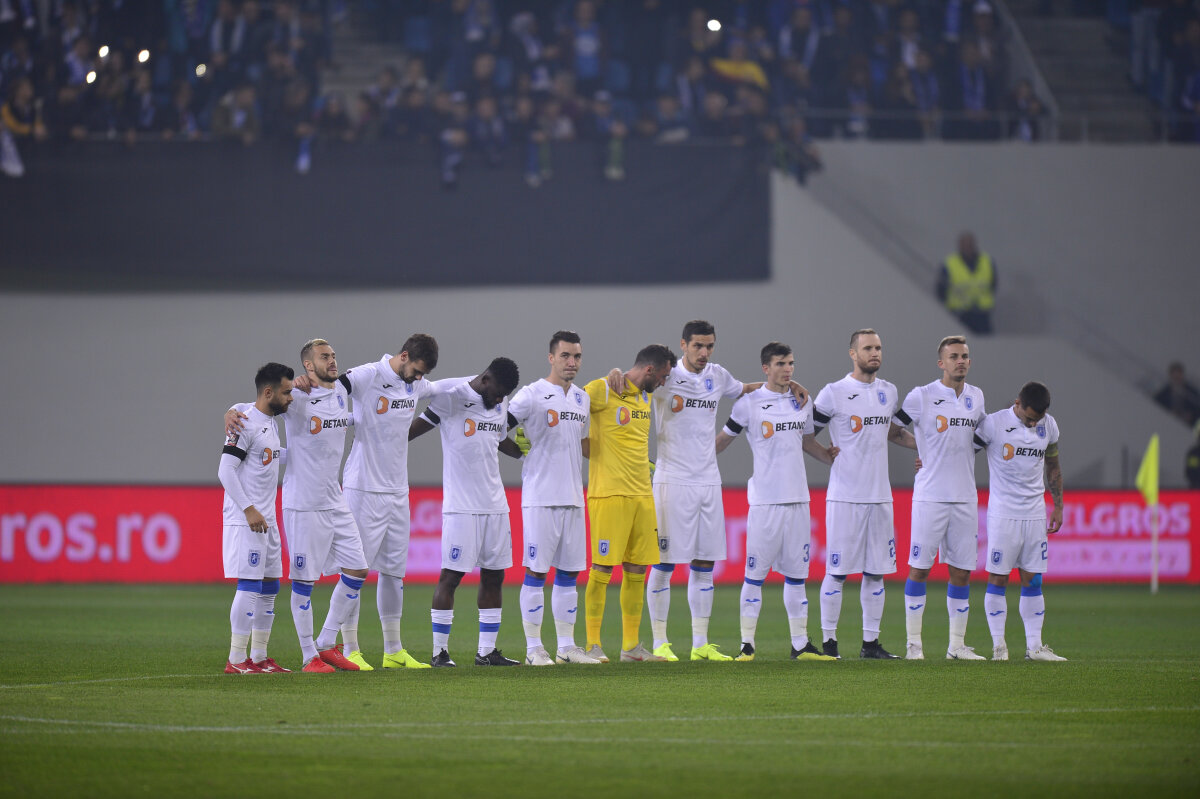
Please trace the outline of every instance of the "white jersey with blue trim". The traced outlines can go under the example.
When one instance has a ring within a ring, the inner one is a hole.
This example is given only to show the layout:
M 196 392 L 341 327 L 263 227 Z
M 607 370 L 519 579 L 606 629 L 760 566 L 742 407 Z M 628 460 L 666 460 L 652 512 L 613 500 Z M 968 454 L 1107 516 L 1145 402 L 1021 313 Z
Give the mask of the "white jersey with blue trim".
M 222 454 L 234 455 L 240 462 L 236 470 L 237 479 L 245 497 L 262 515 L 270 527 L 276 527 L 276 500 L 280 459 L 280 440 L 275 419 L 263 413 L 252 402 L 232 406 L 247 417 L 242 430 L 226 436 Z M 223 502 L 223 525 L 228 526 L 249 526 L 243 508 L 239 508 L 226 491 Z
M 721 366 L 710 362 L 697 374 L 690 373 L 680 361 L 671 371 L 664 386 L 653 393 L 651 405 L 657 445 L 653 484 L 720 486 L 721 480 L 715 449 L 716 419 L 720 398 L 740 398 L 744 386 Z
M 964 383 L 961 395 L 938 380 L 909 391 L 894 421 L 901 426 L 911 426 L 922 464 L 915 477 L 913 501 L 976 503 L 974 432 L 986 414 L 983 393 L 978 387 Z
M 284 417 L 288 454 L 283 486 L 282 504 L 285 509 L 308 511 L 346 508 L 339 481 L 339 473 L 345 448 L 346 434 L 351 421 L 345 388 L 337 381 L 331 389 L 314 386 L 309 394 L 296 394 Z
M 499 471 L 499 445 L 508 435 L 508 403 L 506 399 L 490 409 L 484 407 L 483 398 L 466 382 L 434 397 L 421 417 L 439 428 L 443 451 L 443 512 L 486 514 L 508 513 L 507 500 Z
M 1044 464 L 1046 450 L 1058 444 L 1059 430 L 1056 420 L 1048 414 L 1033 427 L 1027 427 L 1011 406 L 985 417 L 976 431 L 976 436 L 986 449 L 990 474 L 989 486 L 988 515 L 1006 519 L 1029 520 L 1046 518 Z
M 723 431 L 733 437 L 745 431 L 753 456 L 753 473 L 748 483 L 748 505 L 758 505 L 810 502 L 803 448 L 803 436 L 813 433 L 812 402 L 803 405 L 788 391 L 776 393 L 765 385 L 736 401 Z
M 892 419 L 898 407 L 898 391 L 893 384 L 880 378 L 864 384 L 848 373 L 844 378 L 822 388 L 814 402 L 814 424 L 819 428 L 828 425 L 832 444 L 841 450 L 832 464 L 826 499 L 830 501 L 861 503 L 880 503 L 892 501 L 888 470 L 888 436 Z
M 590 402 L 586 392 L 573 384 L 564 389 L 543 378 L 522 388 L 508 404 L 508 414 L 523 427 L 532 447 L 522 462 L 522 507 L 557 506 L 583 507 L 583 498 L 581 438 L 585 437 L 590 416 Z

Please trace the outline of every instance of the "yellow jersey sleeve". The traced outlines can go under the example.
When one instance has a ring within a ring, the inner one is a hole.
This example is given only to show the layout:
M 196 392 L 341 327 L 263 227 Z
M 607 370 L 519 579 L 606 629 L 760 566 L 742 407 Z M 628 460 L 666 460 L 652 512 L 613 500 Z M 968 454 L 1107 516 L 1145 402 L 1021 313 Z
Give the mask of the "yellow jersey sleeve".
M 591 401 L 591 421 L 588 495 L 593 497 L 614 496 L 652 496 L 648 460 L 648 442 L 650 423 L 649 397 L 628 382 L 624 393 L 618 394 L 609 391 L 604 379 L 589 382 L 585 388 Z

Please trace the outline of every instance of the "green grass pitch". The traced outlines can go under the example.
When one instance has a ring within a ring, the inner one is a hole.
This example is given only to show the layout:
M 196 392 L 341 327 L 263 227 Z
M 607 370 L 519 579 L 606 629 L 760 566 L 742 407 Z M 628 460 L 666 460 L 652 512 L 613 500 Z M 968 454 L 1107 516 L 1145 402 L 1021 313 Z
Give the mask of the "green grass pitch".
M 1070 663 L 1025 663 L 1015 589 L 1009 590 L 1008 640 L 1014 662 L 946 662 L 944 588 L 932 585 L 925 625 L 926 662 L 864 662 L 857 659 L 860 618 L 856 583 L 846 592 L 840 637 L 845 660 L 835 663 L 790 662 L 780 589 L 767 586 L 758 634 L 759 656 L 754 663 L 611 664 L 595 667 L 484 669 L 470 665 L 477 631 L 472 587 L 461 588 L 451 644 L 457 670 L 243 676 L 219 675 L 227 653 L 230 587 L 5 586 L 0 595 L 0 796 L 342 796 L 349 797 L 785 795 L 866 796 L 1016 795 L 1197 796 L 1200 788 L 1200 590 L 1170 586 L 1154 597 L 1143 586 L 1048 586 L 1046 641 Z M 406 590 L 405 645 L 420 658 L 429 658 L 429 587 L 411 586 Z M 733 652 L 738 642 L 737 587 L 718 587 L 711 639 Z M 298 667 L 299 653 L 284 586 L 272 639 L 272 654 L 288 667 Z M 506 590 L 500 646 L 514 657 L 525 652 L 515 587 Z M 900 584 L 889 584 L 883 644 L 902 653 L 905 634 Z M 367 658 L 379 666 L 381 643 L 372 587 L 366 588 L 360 630 Z M 677 652 L 686 654 L 691 635 L 684 589 L 674 589 L 671 631 Z M 967 641 L 986 655 L 991 649 L 977 583 Z M 609 589 L 604 643 L 611 656 L 619 649 L 619 591 Z M 313 596 L 318 625 L 331 589 L 326 582 Z M 810 585 L 810 630 L 817 630 L 816 589 Z M 548 612 L 543 635 L 554 641 Z

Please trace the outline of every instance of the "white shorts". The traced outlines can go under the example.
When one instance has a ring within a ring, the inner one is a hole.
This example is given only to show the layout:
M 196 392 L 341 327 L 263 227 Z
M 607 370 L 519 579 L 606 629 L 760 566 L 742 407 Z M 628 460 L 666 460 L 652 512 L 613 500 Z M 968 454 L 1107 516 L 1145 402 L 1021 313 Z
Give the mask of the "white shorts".
M 694 560 L 707 561 L 724 561 L 727 557 L 727 546 L 721 487 L 665 484 L 654 484 L 653 490 L 658 526 L 658 538 L 660 561 L 665 564 L 683 564 Z
M 343 492 L 359 529 L 364 555 L 370 568 L 384 574 L 399 578 L 405 577 L 410 537 L 410 515 L 408 494 L 361 491 L 356 489 L 346 488 Z
M 976 503 L 964 502 L 958 503 L 923 501 L 912 501 L 911 547 L 908 565 L 913 568 L 928 569 L 933 566 L 936 553 L 941 562 L 957 568 L 970 571 L 975 567 L 978 556 L 977 546 L 978 532 L 978 507 Z
M 807 579 L 809 572 L 811 533 L 811 524 L 809 502 L 750 506 L 747 521 L 745 578 L 763 581 L 772 569 L 790 579 Z
M 826 529 L 827 572 L 836 576 L 863 573 L 875 575 L 896 573 L 895 538 L 892 503 L 854 503 L 835 501 L 826 501 Z
M 1047 572 L 1048 554 L 1047 524 L 1045 519 L 1019 520 L 993 517 L 989 514 L 987 520 L 987 559 L 985 567 L 989 574 L 1008 575 L 1015 566 L 1029 573 L 1043 573 Z
M 512 567 L 511 534 L 508 513 L 482 514 L 460 513 L 445 513 L 442 519 L 442 568 L 465 573 L 470 572 L 477 568 L 493 570 L 506 569 Z
M 224 526 L 222 540 L 224 576 L 231 579 L 246 579 L 250 580 L 277 579 L 282 577 L 282 554 L 279 530 L 275 527 L 269 527 L 265 533 L 254 532 L 246 524 L 237 526 Z
M 284 528 L 289 550 L 289 579 L 305 582 L 316 582 L 324 575 L 335 574 L 341 569 L 368 569 L 357 525 L 348 508 L 306 511 L 284 508 Z
M 560 571 L 575 572 L 583 571 L 587 564 L 587 549 L 586 528 L 583 508 L 578 506 L 533 506 L 522 508 L 524 549 L 522 561 L 523 566 L 537 573 L 545 573 L 552 567 Z

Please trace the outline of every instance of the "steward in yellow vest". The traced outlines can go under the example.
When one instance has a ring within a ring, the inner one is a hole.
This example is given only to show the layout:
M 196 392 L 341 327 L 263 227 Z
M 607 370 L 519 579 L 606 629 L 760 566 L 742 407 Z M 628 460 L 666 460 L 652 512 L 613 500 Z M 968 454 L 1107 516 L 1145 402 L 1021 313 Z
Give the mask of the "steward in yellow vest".
M 941 266 L 938 285 L 938 295 L 948 310 L 956 315 L 973 333 L 992 333 L 991 313 L 995 305 L 996 271 L 992 257 L 978 249 L 973 234 L 967 232 L 959 236 L 958 249 L 947 257 Z

